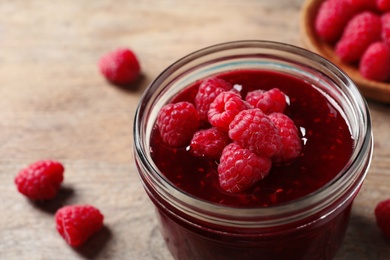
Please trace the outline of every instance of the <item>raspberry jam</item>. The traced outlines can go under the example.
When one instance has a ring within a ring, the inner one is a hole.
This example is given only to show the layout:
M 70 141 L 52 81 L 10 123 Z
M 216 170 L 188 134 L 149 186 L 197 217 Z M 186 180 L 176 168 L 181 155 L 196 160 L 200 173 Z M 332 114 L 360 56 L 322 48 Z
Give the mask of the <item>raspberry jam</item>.
M 372 141 L 369 112 L 365 102 L 350 79 L 327 61 L 314 54 L 290 45 L 258 41 L 247 41 L 221 44 L 198 51 L 178 61 L 161 74 L 146 90 L 136 114 L 134 129 L 135 159 L 141 180 L 148 195 L 156 207 L 161 231 L 168 247 L 175 259 L 333 259 L 342 241 L 347 225 L 353 200 L 359 191 L 369 167 L 372 154 Z M 248 190 L 235 194 L 228 193 L 219 188 L 217 176 L 217 161 L 192 156 L 187 148 L 171 148 L 163 143 L 155 126 L 156 116 L 163 105 L 173 102 L 184 101 L 193 102 L 200 80 L 215 75 L 238 86 L 243 97 L 249 91 L 261 88 L 266 90 L 277 87 L 288 96 L 288 105 L 285 113 L 294 121 L 300 132 L 303 148 L 300 157 L 286 165 L 273 165 L 270 174 Z
M 349 127 L 341 113 L 315 88 L 306 82 L 284 74 L 259 70 L 237 70 L 217 76 L 231 83 L 242 86 L 242 96 L 246 96 L 247 92 L 257 89 L 268 89 L 277 87 L 287 95 L 290 101 L 286 113 L 295 123 L 301 132 L 304 149 L 301 157 L 290 164 L 281 166 L 273 166 L 269 175 L 248 191 L 237 194 L 228 193 L 219 188 L 217 168 L 218 162 L 214 160 L 210 160 L 193 156 L 186 147 L 175 149 L 164 144 L 156 126 L 153 131 L 151 138 L 151 156 L 159 169 L 174 185 L 196 197 L 212 202 L 239 207 L 252 207 L 271 206 L 290 201 L 306 195 L 322 187 L 336 176 L 348 161 L 352 153 L 353 143 Z M 193 103 L 200 82 L 197 82 L 174 98 L 172 102 L 187 101 Z M 324 167 L 316 167 L 320 164 Z

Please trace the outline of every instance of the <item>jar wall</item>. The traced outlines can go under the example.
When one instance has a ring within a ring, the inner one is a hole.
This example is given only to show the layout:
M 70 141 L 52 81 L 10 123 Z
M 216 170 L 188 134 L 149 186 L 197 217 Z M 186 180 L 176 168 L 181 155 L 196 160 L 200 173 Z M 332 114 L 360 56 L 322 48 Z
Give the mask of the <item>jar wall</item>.
M 137 110 L 134 127 L 135 159 L 140 177 L 147 193 L 155 205 L 160 227 L 167 245 L 175 259 L 332 259 L 340 245 L 347 227 L 352 203 L 362 184 L 370 164 L 372 153 L 372 141 L 370 119 L 367 105 L 350 79 L 330 63 L 316 55 L 295 47 L 271 42 L 251 41 L 224 44 L 202 50 L 186 57 L 171 66 L 160 75 L 146 91 Z M 245 210 L 207 203 L 183 192 L 167 180 L 154 164 L 150 156 L 150 135 L 159 109 L 181 90 L 196 80 L 225 71 L 243 68 L 265 69 L 289 74 L 311 83 L 323 93 L 337 109 L 341 111 L 350 125 L 352 137 L 355 141 L 354 152 L 349 163 L 336 179 L 316 193 L 283 206 Z
M 286 233 L 270 236 L 263 237 L 261 231 L 250 236 L 241 236 L 233 235 L 219 231 L 207 230 L 188 225 L 175 216 L 162 209 L 157 209 L 157 213 L 160 229 L 168 248 L 175 259 L 196 260 L 201 259 L 208 260 L 221 259 L 228 260 L 277 259 L 304 259 L 309 260 L 316 259 L 321 260 L 332 259 L 335 255 L 341 244 L 345 234 L 348 224 L 352 202 L 350 203 L 328 218 L 322 220 L 311 226 L 312 225 Z

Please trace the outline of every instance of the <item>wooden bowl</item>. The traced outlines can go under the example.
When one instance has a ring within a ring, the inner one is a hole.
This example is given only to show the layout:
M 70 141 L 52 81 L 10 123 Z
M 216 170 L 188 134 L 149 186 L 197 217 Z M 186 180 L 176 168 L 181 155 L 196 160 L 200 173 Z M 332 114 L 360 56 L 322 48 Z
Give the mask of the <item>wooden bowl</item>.
M 319 39 L 315 32 L 314 23 L 319 7 L 324 0 L 306 0 L 301 9 L 301 15 L 300 24 L 301 34 L 306 48 L 322 56 L 332 62 L 342 70 L 353 80 L 360 90 L 363 95 L 368 99 L 385 103 L 390 103 L 390 83 L 386 83 L 369 80 L 362 77 L 357 67 L 355 66 L 344 63 L 337 57 L 332 46 Z

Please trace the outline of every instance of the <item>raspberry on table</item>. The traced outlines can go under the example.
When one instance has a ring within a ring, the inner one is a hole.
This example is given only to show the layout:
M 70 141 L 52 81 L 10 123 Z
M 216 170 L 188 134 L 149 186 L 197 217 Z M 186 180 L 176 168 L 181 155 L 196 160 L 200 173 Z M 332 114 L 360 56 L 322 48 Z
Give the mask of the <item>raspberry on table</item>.
M 241 146 L 235 143 L 231 143 L 225 147 L 222 153 L 218 167 L 218 174 L 220 186 L 226 191 L 233 193 L 244 191 L 260 180 L 261 180 L 267 176 L 272 165 L 270 158 L 258 155 L 247 149 L 242 148 Z
M 208 113 L 208 119 L 210 124 L 223 130 L 228 131 L 229 125 L 236 115 L 241 111 L 246 109 L 251 106 L 243 100 L 240 95 L 232 91 L 227 91 L 225 92 L 221 92 L 215 99 L 211 104 Z
M 208 112 L 210 105 L 221 92 L 228 91 L 232 89 L 233 87 L 230 83 L 222 79 L 215 77 L 211 77 L 202 81 L 200 85 L 197 93 L 195 97 L 195 105 L 199 113 L 201 120 L 208 121 Z
M 35 200 L 46 200 L 53 199 L 57 194 L 63 179 L 64 167 L 60 162 L 49 160 L 41 160 L 31 164 L 25 168 L 19 171 L 14 181 L 17 187 L 18 191 L 30 199 Z
M 325 0 L 321 5 L 318 12 L 315 22 L 315 30 L 318 36 L 323 40 L 329 43 L 333 43 L 337 41 L 341 36 L 345 26 L 351 18 L 356 12 L 352 5 L 346 0 Z
M 116 84 L 128 84 L 132 83 L 137 79 L 140 74 L 141 68 L 138 60 L 134 52 L 127 48 L 120 48 L 108 53 L 101 57 L 98 64 L 101 73 L 110 81 Z
M 194 105 L 188 102 L 179 102 L 177 103 L 171 103 L 166 105 L 162 107 L 158 114 L 157 123 L 162 140 L 168 145 L 174 147 L 179 147 L 184 146 L 188 144 L 192 138 L 193 134 L 197 131 L 200 126 L 200 120 L 198 112 L 194 106 Z
M 390 239 L 390 199 L 385 199 L 387 200 L 380 201 L 377 205 L 374 210 L 375 217 L 377 225 L 386 237 Z
M 230 138 L 242 147 L 263 156 L 271 157 L 278 153 L 281 147 L 281 140 L 278 130 L 272 121 L 258 108 L 254 108 L 252 109 L 244 110 L 239 113 L 230 124 L 228 133 Z
M 55 216 L 56 228 L 59 233 L 65 240 L 70 246 L 77 247 L 83 244 L 89 238 L 96 233 L 101 229 L 103 225 L 103 221 L 104 217 L 98 209 L 90 205 L 72 205 L 70 206 L 65 206 L 61 208 L 56 212 Z
M 283 163 L 290 162 L 299 157 L 302 149 L 302 145 L 298 130 L 294 122 L 287 115 L 280 113 L 273 113 L 269 115 L 269 117 L 279 131 L 279 134 L 281 138 L 281 149 L 272 157 L 272 161 L 278 163 Z
M 285 95 L 281 90 L 277 88 L 274 88 L 267 91 L 259 89 L 260 90 L 255 90 L 247 93 L 245 100 L 251 105 L 255 108 L 258 108 L 262 110 L 264 114 L 269 114 L 273 112 L 282 112 L 285 110 L 286 104 L 286 99 Z
M 370 45 L 365 52 L 362 57 L 359 65 L 359 71 L 363 77 L 371 80 L 380 81 L 386 81 L 390 79 L 390 48 L 385 43 L 381 42 L 375 42 Z
M 374 42 L 381 40 L 381 18 L 376 14 L 369 11 L 364 11 L 354 16 L 348 23 L 345 28 L 340 40 L 337 43 L 335 47 L 335 51 L 338 56 L 342 61 L 350 63 L 358 62 L 369 45 Z
M 193 155 L 201 157 L 205 157 L 217 160 L 219 159 L 225 146 L 229 144 L 230 142 L 227 132 L 226 132 L 214 127 L 207 129 L 199 130 L 194 134 L 190 144 L 190 150 Z

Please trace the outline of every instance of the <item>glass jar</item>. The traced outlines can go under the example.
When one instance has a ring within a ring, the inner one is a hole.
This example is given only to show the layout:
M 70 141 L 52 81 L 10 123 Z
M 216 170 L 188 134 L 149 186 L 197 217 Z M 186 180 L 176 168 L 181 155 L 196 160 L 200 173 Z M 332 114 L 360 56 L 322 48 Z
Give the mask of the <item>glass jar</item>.
M 239 41 L 212 46 L 193 53 L 181 59 L 170 66 L 157 77 L 146 90 L 141 100 L 135 116 L 134 129 L 134 142 L 135 160 L 141 180 L 148 195 L 155 206 L 161 230 L 167 245 L 175 259 L 333 259 L 343 239 L 348 223 L 352 203 L 360 188 L 367 173 L 371 160 L 373 149 L 370 115 L 364 99 L 350 78 L 331 63 L 318 55 L 297 47 L 281 43 L 262 41 Z M 199 79 L 237 69 L 263 69 L 294 76 L 312 84 L 336 107 L 342 112 L 349 126 L 354 143 L 352 155 L 349 161 L 336 177 L 322 188 L 304 197 L 281 205 L 257 208 L 240 208 L 212 203 L 194 197 L 176 187 L 159 171 L 150 155 L 150 137 L 159 110 L 179 92 Z

